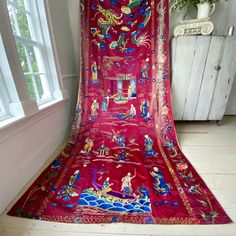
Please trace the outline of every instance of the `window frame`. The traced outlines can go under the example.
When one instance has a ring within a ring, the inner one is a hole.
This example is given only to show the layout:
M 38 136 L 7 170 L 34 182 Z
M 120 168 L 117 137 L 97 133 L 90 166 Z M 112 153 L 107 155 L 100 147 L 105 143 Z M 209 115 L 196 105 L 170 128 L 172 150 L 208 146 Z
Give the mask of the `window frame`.
M 47 67 L 47 72 L 48 80 L 52 89 L 51 93 L 52 97 L 51 99 L 44 103 L 36 102 L 30 98 L 19 57 L 16 46 L 16 44 L 11 25 L 7 5 L 7 0 L 0 0 L 0 48 L 1 52 L 0 57 L 0 66 L 2 69 L 2 81 L 0 85 L 2 89 L 3 99 L 4 109 L 7 115 L 2 119 L 0 119 L 0 129 L 5 126 L 15 122 L 20 119 L 29 117 L 36 114 L 44 111 L 50 107 L 57 107 L 63 102 L 68 101 L 68 92 L 64 87 L 60 70 L 56 48 L 50 12 L 48 9 L 48 2 L 43 0 L 29 0 L 30 4 L 35 4 L 38 17 L 38 25 L 42 31 L 42 35 L 41 35 L 45 50 L 43 50 Z
M 15 11 L 17 8 L 16 4 L 10 0 L 6 0 L 7 4 L 10 4 L 12 7 L 13 24 L 16 32 L 13 32 L 16 44 L 19 43 L 23 47 L 26 58 L 27 64 L 29 71 L 24 73 L 24 77 L 29 76 L 32 83 L 33 90 L 36 98 L 35 100 L 39 106 L 45 104 L 54 100 L 55 99 L 53 91 L 54 91 L 52 79 L 52 75 L 51 70 L 49 67 L 49 62 L 48 57 L 46 52 L 48 47 L 47 46 L 44 39 L 44 31 L 46 31 L 48 27 L 44 27 L 44 30 L 41 24 L 42 20 L 41 19 L 43 16 L 39 14 L 39 6 L 37 1 L 27 0 L 23 0 L 24 2 L 25 10 L 21 11 L 22 15 L 23 13 L 27 19 L 27 24 L 30 34 L 31 38 L 27 38 L 21 35 L 21 31 L 18 22 Z M 37 65 L 39 71 L 34 72 L 30 58 L 30 51 L 26 47 L 32 47 Z M 39 92 L 36 81 L 36 76 L 39 76 L 40 81 L 43 91 L 45 97 L 47 98 L 40 97 Z M 41 4 L 40 7 L 44 7 Z

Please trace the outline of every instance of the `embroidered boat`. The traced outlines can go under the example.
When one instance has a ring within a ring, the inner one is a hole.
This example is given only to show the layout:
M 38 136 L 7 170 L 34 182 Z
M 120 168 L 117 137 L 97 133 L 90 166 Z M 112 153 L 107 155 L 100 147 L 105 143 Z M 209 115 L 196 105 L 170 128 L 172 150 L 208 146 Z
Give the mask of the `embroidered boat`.
M 126 104 L 128 102 L 128 98 L 124 97 L 120 94 L 116 94 L 112 96 L 114 98 L 113 102 L 114 100 L 114 103 L 119 104 Z
M 132 195 L 125 195 L 125 196 L 124 198 L 123 193 L 116 191 L 112 190 L 108 192 L 105 193 L 108 195 L 119 199 L 136 200 L 136 197 Z M 96 171 L 93 171 L 93 186 L 97 189 L 95 190 L 102 191 L 103 189 L 103 187 L 99 184 L 97 183 L 96 178 Z

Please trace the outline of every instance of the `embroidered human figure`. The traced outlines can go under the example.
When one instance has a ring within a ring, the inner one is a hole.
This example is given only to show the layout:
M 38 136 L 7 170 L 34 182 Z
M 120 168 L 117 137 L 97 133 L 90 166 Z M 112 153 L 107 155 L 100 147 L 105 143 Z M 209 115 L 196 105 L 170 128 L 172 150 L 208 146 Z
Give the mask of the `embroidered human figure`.
M 123 197 L 127 196 L 128 195 L 132 195 L 133 193 L 131 182 L 132 179 L 135 178 L 136 174 L 136 170 L 135 169 L 135 173 L 132 177 L 130 172 L 129 171 L 125 177 L 123 177 L 121 181 L 122 181 L 121 190 L 122 192 L 123 190 Z
M 71 175 L 69 179 L 68 184 L 61 186 L 61 188 L 58 192 L 56 198 L 58 199 L 62 199 L 63 201 L 67 201 L 71 200 L 71 197 L 76 197 L 80 195 L 76 192 L 75 186 L 76 188 L 76 184 L 74 184 L 78 181 L 80 181 L 80 170 L 75 170 L 73 174 Z
M 141 75 L 141 82 L 146 81 L 144 80 L 148 80 L 148 70 L 150 67 L 149 62 L 149 58 L 145 59 L 147 60 L 142 60 L 140 67 Z
M 80 151 L 82 152 L 80 153 L 89 154 L 90 150 L 91 151 L 94 144 L 92 139 L 88 137 L 87 137 L 85 141 L 84 149 Z
M 108 152 L 109 149 L 104 145 L 104 141 L 103 141 L 99 148 L 99 155 L 101 156 L 105 156 L 106 152 Z
M 91 66 L 92 76 L 92 81 L 93 83 L 97 83 L 98 81 L 98 67 L 96 61 L 94 61 Z
M 116 141 L 117 142 L 120 144 L 120 147 L 124 147 L 126 146 L 125 143 L 125 137 L 120 135 L 120 131 L 118 131 L 116 132 L 113 128 L 112 130 L 112 134 L 111 138 L 112 142 Z
M 130 111 L 130 115 L 133 119 L 136 115 L 136 109 L 133 104 L 131 104 Z
M 164 195 L 171 194 L 170 191 L 170 186 L 165 182 L 164 177 L 162 173 L 157 167 L 153 167 L 153 171 L 149 173 L 151 174 L 151 175 L 154 179 L 154 184 L 153 188 L 159 192 L 160 194 L 166 196 Z
M 107 111 L 108 105 L 108 98 L 106 97 L 105 96 L 102 100 L 102 105 L 101 110 L 103 111 Z
M 128 98 L 130 99 L 133 95 L 135 92 L 135 87 L 133 85 L 129 85 L 128 90 Z
M 148 102 L 145 100 L 143 100 L 140 106 L 141 116 L 146 117 L 147 117 L 148 113 Z
M 116 158 L 117 157 L 118 161 L 125 161 L 128 155 L 123 149 L 118 155 L 115 154 Z
M 120 113 L 118 116 L 118 118 L 124 120 L 125 119 L 134 118 L 136 115 L 136 109 L 132 103 L 131 106 L 129 110 L 125 113 Z
M 106 194 L 106 193 L 111 191 L 112 190 L 111 186 L 114 184 L 109 182 L 110 181 L 110 177 L 107 177 L 103 183 L 102 188 L 102 190 L 98 193 L 102 195 Z
M 99 108 L 99 103 L 95 100 L 97 99 L 94 99 L 92 104 L 91 107 L 91 116 L 95 117 L 96 116 L 98 115 L 97 111 Z
M 79 181 L 80 179 L 80 170 L 76 170 L 70 177 L 68 184 L 66 188 L 66 192 L 72 197 L 74 197 L 78 196 L 78 193 L 76 192 L 74 186 L 75 188 L 75 181 Z
M 146 145 L 145 151 L 150 152 L 148 151 L 152 151 L 153 141 L 148 135 L 145 135 L 144 137 L 144 141 L 145 147 Z
M 75 182 L 75 181 L 79 181 L 80 179 L 80 170 L 76 170 L 72 176 L 71 174 L 68 184 L 70 186 L 74 186 Z

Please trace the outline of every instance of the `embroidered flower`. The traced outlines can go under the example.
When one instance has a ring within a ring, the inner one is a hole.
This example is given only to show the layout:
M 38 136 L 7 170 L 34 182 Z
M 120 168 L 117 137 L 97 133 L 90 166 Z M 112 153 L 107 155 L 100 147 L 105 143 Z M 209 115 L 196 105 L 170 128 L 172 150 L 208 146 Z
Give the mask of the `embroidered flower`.
M 200 186 L 198 185 L 194 185 L 196 186 L 191 186 L 189 190 L 190 193 L 194 193 L 197 192 Z
M 166 124 L 165 127 L 166 131 L 169 131 L 170 132 L 172 128 L 171 125 L 172 124 Z
M 164 105 L 162 108 L 162 115 L 167 115 L 169 111 L 169 108 L 168 107 Z
M 129 7 L 123 6 L 122 5 L 121 10 L 124 14 L 130 14 L 131 13 L 131 9 Z
M 181 170 L 186 170 L 188 167 L 187 163 L 183 163 L 179 162 L 181 163 L 177 163 L 176 166 L 178 170 L 183 171 Z

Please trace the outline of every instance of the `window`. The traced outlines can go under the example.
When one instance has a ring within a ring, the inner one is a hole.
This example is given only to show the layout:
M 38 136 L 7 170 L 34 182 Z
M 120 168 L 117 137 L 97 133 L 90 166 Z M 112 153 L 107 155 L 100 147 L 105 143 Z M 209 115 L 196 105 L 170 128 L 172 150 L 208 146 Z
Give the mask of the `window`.
M 7 6 L 11 24 L 13 33 L 15 38 L 16 46 L 27 87 L 30 97 L 34 100 L 40 105 L 44 104 L 54 99 L 53 93 L 55 89 L 53 88 L 52 74 L 51 69 L 49 65 L 49 60 L 43 30 L 45 31 L 46 25 L 42 28 L 41 19 L 42 15 L 40 15 L 39 10 L 39 1 L 25 0 L 7 0 Z
M 62 81 L 59 82 L 51 43 L 46 14 L 46 9 L 44 4 L 45 0 L 0 0 L 0 128 L 9 124 L 17 120 L 35 113 L 44 108 L 52 105 L 68 97 L 67 91 L 63 87 Z M 49 17 L 50 22 L 50 12 L 48 12 Z
M 2 36 L 0 33 L 0 53 L 1 51 L 0 58 L 0 127 L 1 127 L 19 118 L 23 117 L 24 113 L 22 109 L 21 103 L 19 102 L 19 98 L 17 92 L 14 82 L 10 67 L 8 61 L 2 38 Z

